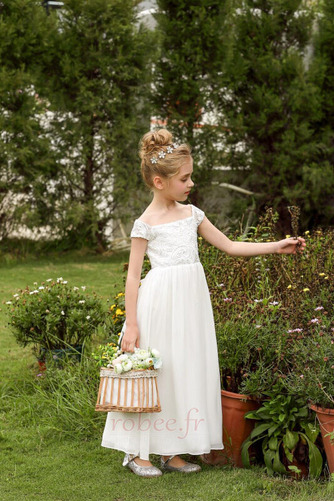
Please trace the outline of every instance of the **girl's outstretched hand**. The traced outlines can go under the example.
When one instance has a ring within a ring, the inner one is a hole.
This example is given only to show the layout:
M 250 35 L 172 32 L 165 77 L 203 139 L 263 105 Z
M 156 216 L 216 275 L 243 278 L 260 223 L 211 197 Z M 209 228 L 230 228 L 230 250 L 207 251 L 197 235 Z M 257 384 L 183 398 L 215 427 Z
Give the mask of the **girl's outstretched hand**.
M 296 239 L 292 237 L 289 238 L 285 239 L 284 239 L 278 242 L 277 241 L 278 246 L 277 251 L 278 254 L 295 254 L 301 252 L 303 252 L 306 246 L 305 239 L 299 237 Z
M 134 347 L 139 347 L 139 331 L 138 327 L 127 327 L 124 334 L 122 341 L 121 346 L 122 351 L 127 352 L 132 352 L 134 351 Z

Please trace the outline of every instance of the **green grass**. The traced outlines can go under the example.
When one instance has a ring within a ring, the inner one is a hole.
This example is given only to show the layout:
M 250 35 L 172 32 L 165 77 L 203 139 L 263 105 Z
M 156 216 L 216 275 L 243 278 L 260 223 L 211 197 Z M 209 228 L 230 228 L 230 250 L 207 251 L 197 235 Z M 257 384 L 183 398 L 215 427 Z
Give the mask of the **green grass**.
M 298 482 L 286 479 L 268 477 L 260 468 L 249 470 L 204 466 L 201 473 L 188 476 L 176 473 L 168 474 L 156 479 L 144 479 L 137 477 L 121 466 L 123 453 L 100 447 L 104 418 L 102 414 L 94 424 L 94 430 L 85 437 L 74 421 L 70 434 L 67 428 L 62 434 L 61 421 L 57 430 L 48 425 L 47 417 L 52 415 L 53 408 L 45 409 L 34 390 L 34 374 L 38 371 L 29 347 L 24 349 L 17 346 L 12 335 L 6 326 L 5 308 L 1 303 L 0 320 L 0 359 L 2 387 L 0 405 L 0 501 L 34 500 L 53 501 L 99 500 L 106 499 L 116 501 L 168 500 L 243 501 L 279 500 L 298 501 L 328 501 L 334 498 L 334 483 L 309 481 Z M 17 289 L 51 278 L 62 277 L 75 285 L 86 285 L 90 291 L 94 290 L 106 299 L 121 289 L 123 281 L 122 265 L 127 259 L 127 255 L 104 257 L 87 257 L 74 254 L 64 257 L 29 261 L 1 266 L 0 301 L 8 301 Z M 37 412 L 30 408 L 35 401 Z M 158 458 L 154 456 L 153 461 L 158 465 Z

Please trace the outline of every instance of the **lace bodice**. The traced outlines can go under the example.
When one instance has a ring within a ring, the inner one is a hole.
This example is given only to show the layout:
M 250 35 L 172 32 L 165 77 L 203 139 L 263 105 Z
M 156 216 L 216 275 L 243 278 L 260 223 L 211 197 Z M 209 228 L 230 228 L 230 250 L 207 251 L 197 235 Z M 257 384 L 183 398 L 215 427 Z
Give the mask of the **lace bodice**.
M 168 223 L 164 223 L 159 225 L 151 226 L 138 219 L 134 223 L 131 233 L 131 238 L 143 238 L 148 240 L 147 252 L 152 268 L 172 266 L 182 264 L 189 264 L 199 262 L 197 239 L 197 229 L 204 217 L 204 212 L 191 204 L 192 212 L 192 216 Z

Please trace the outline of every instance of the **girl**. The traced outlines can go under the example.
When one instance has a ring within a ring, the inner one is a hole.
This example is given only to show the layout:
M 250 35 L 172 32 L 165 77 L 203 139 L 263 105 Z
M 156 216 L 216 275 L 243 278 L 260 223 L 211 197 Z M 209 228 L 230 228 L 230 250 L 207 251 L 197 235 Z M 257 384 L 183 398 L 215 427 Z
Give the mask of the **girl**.
M 304 239 L 289 239 L 268 243 L 233 242 L 208 221 L 202 211 L 194 206 L 181 204 L 185 202 L 194 184 L 192 180 L 193 164 L 190 149 L 186 144 L 175 145 L 171 134 L 165 128 L 145 134 L 142 139 L 140 154 L 143 179 L 153 192 L 153 200 L 134 225 L 131 234 L 132 240 L 125 294 L 126 316 L 121 347 L 123 351 L 132 352 L 135 347 L 154 347 L 160 351 L 164 366 L 159 370 L 158 383 L 162 411 L 158 414 L 127 414 L 116 412 L 108 413 L 101 446 L 122 450 L 126 453 L 123 463 L 138 475 L 150 477 L 162 475 L 162 471 L 151 464 L 149 454 L 161 454 L 161 469 L 166 471 L 195 472 L 201 469 L 199 465 L 185 462 L 178 454 L 198 455 L 223 448 L 219 369 L 213 316 L 208 289 L 203 269 L 198 257 L 197 240 L 198 233 L 210 243 L 231 256 L 253 256 L 271 253 L 296 253 L 298 243 L 300 252 L 306 247 Z M 146 252 L 151 262 L 151 270 L 140 283 L 142 264 Z

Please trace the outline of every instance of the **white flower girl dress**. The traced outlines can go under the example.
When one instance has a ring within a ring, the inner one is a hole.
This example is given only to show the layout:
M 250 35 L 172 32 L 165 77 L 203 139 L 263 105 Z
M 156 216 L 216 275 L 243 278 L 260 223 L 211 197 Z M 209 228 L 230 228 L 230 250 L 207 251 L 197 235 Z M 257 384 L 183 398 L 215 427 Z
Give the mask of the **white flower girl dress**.
M 186 453 L 196 455 L 207 453 L 212 449 L 222 449 L 222 416 L 220 390 L 220 380 L 216 340 L 211 302 L 203 268 L 199 260 L 197 242 L 197 229 L 204 217 L 204 212 L 192 205 L 192 216 L 177 221 L 151 226 L 140 220 L 136 220 L 130 236 L 148 239 L 147 253 L 151 264 L 151 269 L 142 282 L 138 292 L 137 315 L 140 333 L 140 346 L 144 348 L 151 347 L 159 350 L 164 366 L 159 370 L 158 381 L 159 393 L 162 411 L 158 413 L 132 413 L 112 412 L 108 413 L 102 441 L 102 446 L 119 450 L 136 455 L 143 459 L 149 459 L 149 454 L 170 455 Z

